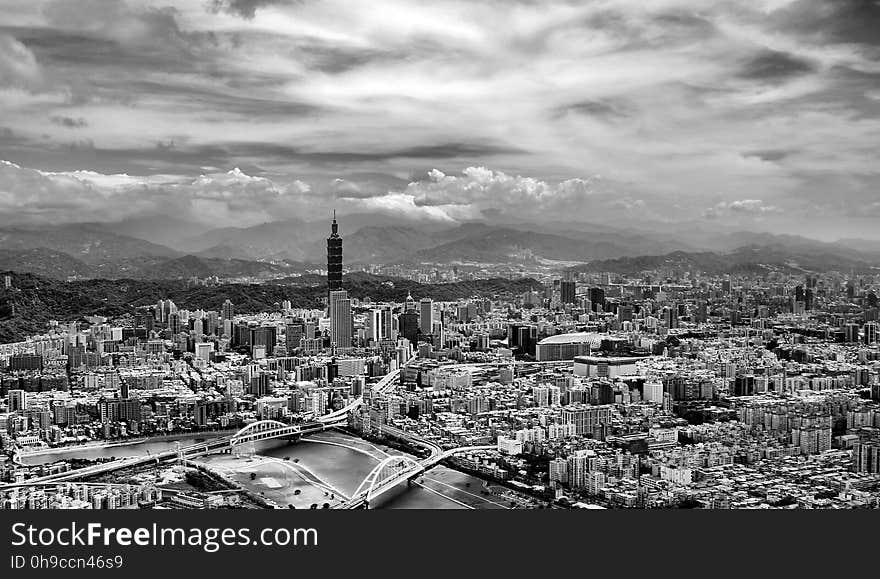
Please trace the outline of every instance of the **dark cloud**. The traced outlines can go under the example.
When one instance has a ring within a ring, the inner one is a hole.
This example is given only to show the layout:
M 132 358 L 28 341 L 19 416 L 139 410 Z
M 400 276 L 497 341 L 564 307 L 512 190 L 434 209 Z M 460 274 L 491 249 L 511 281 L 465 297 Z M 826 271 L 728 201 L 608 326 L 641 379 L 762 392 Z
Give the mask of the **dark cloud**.
M 52 73 L 57 80 L 83 87 L 92 85 L 97 82 L 113 80 L 114 86 L 123 84 L 133 76 L 153 74 L 160 71 L 167 74 L 200 72 L 205 68 L 196 51 L 198 44 L 138 44 L 83 31 L 50 30 L 37 28 L 17 29 L 20 39 Z
M 223 167 L 238 166 L 247 171 L 261 171 L 263 164 L 279 164 L 300 163 L 311 166 L 331 166 L 363 163 L 367 164 L 398 159 L 417 159 L 421 160 L 482 158 L 505 154 L 518 154 L 524 151 L 501 146 L 459 143 L 432 145 L 376 151 L 313 150 L 274 142 L 221 142 L 211 145 L 195 145 L 187 143 L 186 139 L 157 142 L 152 147 L 134 148 L 108 148 L 97 146 L 89 139 L 50 143 L 20 138 L 5 145 L 0 140 L 0 158 L 16 162 L 26 161 L 30 167 L 69 171 L 85 167 L 108 173 L 124 172 L 135 175 L 146 175 L 153 171 L 184 173 L 198 172 L 202 166 Z
M 177 10 L 170 6 L 155 8 L 137 9 L 130 6 L 124 0 L 79 0 L 72 2 L 65 0 L 57 0 L 45 6 L 44 13 L 49 24 L 58 29 L 96 35 L 115 39 L 121 41 L 164 48 L 188 44 L 193 36 L 182 31 L 177 21 Z
M 619 102 L 612 102 L 608 100 L 588 100 L 561 107 L 558 111 L 562 113 L 571 112 L 606 119 L 624 118 L 630 116 L 632 111 L 630 106 Z
M 763 81 L 781 81 L 811 73 L 817 70 L 816 65 L 809 60 L 784 52 L 772 50 L 765 50 L 746 61 L 738 74 L 742 78 Z
M 742 153 L 743 157 L 750 158 L 757 158 L 764 161 L 773 162 L 783 160 L 793 153 L 792 151 L 783 149 L 766 149 L 762 150 L 747 151 Z
M 372 62 L 381 61 L 386 62 L 398 60 L 404 60 L 410 56 L 410 51 L 371 50 L 367 49 L 352 49 L 327 45 L 310 44 L 297 47 L 297 53 L 307 67 L 314 70 L 330 74 L 339 74 L 363 66 Z
M 277 160 L 297 160 L 318 164 L 376 162 L 397 159 L 464 159 L 476 157 L 489 157 L 499 155 L 524 153 L 519 149 L 497 145 L 473 143 L 448 143 L 382 150 L 359 151 L 329 150 L 322 151 L 275 143 L 236 142 L 223 144 L 222 149 L 231 157 L 271 158 Z
M 245 88 L 238 89 L 229 87 L 224 83 L 218 83 L 212 86 L 198 86 L 170 81 L 162 82 L 150 80 L 141 80 L 130 83 L 131 92 L 140 96 L 148 95 L 159 96 L 182 105 L 193 107 L 197 111 L 214 113 L 223 112 L 238 115 L 247 115 L 253 117 L 301 117 L 317 113 L 324 109 L 316 105 L 290 100 L 282 100 L 281 96 L 276 100 L 269 98 L 261 98 Z
M 855 43 L 876 46 L 880 45 L 880 4 L 875 0 L 800 0 L 778 10 L 772 15 L 779 28 L 833 43 Z
M 52 116 L 50 119 L 52 123 L 65 128 L 80 128 L 85 127 L 89 124 L 83 117 L 75 118 L 64 116 Z
M 247 19 L 253 19 L 258 8 L 272 5 L 287 4 L 293 3 L 294 0 L 213 0 L 211 4 L 211 9 L 216 12 L 224 12 L 236 14 Z

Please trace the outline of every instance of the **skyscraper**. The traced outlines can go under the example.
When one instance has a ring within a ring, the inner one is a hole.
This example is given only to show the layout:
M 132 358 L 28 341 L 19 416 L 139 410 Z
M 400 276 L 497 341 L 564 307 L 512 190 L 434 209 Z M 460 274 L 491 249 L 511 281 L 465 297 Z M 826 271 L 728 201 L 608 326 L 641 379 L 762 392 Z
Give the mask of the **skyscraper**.
M 329 301 L 331 344 L 336 348 L 350 348 L 352 344 L 352 318 L 351 301 L 346 290 L 334 290 L 330 292 Z
M 234 307 L 231 301 L 228 299 L 222 304 L 221 315 L 222 320 L 233 320 L 234 316 Z
M 368 312 L 365 323 L 366 337 L 368 341 L 377 342 L 383 339 L 382 310 L 378 309 L 373 309 Z
M 305 323 L 301 320 L 294 320 L 293 322 L 286 325 L 285 332 L 285 345 L 289 355 L 299 349 L 303 338 L 305 334 Z
M 567 304 L 572 304 L 576 302 L 576 282 L 571 280 L 561 280 L 561 299 L 562 303 Z
M 418 344 L 419 328 L 419 315 L 414 311 L 406 311 L 399 315 L 399 335 L 408 340 L 414 344 Z
M 342 290 L 343 262 L 343 242 L 338 233 L 338 226 L 334 212 L 334 216 L 331 227 L 332 229 L 331 234 L 327 239 L 327 265 L 328 299 L 331 292 Z
M 433 330 L 433 301 L 429 298 L 422 298 L 420 301 L 419 329 L 421 334 L 426 335 L 432 334 Z
M 27 407 L 27 393 L 21 389 L 11 389 L 8 393 L 8 408 L 10 412 L 24 411 Z
M 380 335 L 381 339 L 389 340 L 396 339 L 393 321 L 393 317 L 391 308 L 386 306 L 381 309 L 381 330 Z

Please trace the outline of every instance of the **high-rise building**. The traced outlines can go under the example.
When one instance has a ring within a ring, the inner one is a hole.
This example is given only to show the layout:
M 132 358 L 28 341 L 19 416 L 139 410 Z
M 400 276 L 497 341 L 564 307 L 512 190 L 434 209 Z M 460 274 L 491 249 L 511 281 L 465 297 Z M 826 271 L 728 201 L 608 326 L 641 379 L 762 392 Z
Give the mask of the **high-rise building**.
M 529 324 L 513 323 L 508 325 L 508 344 L 511 349 L 520 354 L 535 355 L 537 342 L 537 327 Z
M 393 324 L 394 319 L 392 313 L 391 307 L 383 307 L 381 310 L 381 327 L 380 338 L 382 339 L 389 340 L 396 339 Z
M 383 338 L 383 329 L 382 310 L 378 309 L 372 309 L 367 313 L 367 317 L 365 323 L 365 331 L 367 341 L 378 342 Z
M 880 474 L 880 440 L 860 440 L 853 445 L 853 461 L 856 472 Z
M 567 304 L 574 304 L 576 301 L 576 282 L 572 280 L 561 280 L 561 299 L 562 303 Z
M 844 327 L 844 334 L 846 342 L 857 342 L 859 337 L 859 328 L 858 324 L 854 323 L 847 323 Z
M 560 422 L 565 425 L 570 424 L 574 424 L 576 434 L 588 436 L 592 435 L 594 428 L 600 425 L 610 424 L 612 413 L 611 411 L 612 407 L 607 405 L 598 406 L 570 405 L 563 408 L 560 414 Z
M 601 306 L 604 312 L 605 302 L 605 292 L 603 288 L 597 287 L 589 288 L 588 295 L 589 300 L 591 304 L 593 311 L 598 311 L 599 306 Z
M 863 339 L 864 343 L 869 345 L 877 343 L 878 337 L 877 322 L 869 322 L 864 324 L 863 329 Z
M 13 389 L 8 391 L 8 408 L 10 412 L 25 411 L 27 404 L 27 393 L 21 389 Z
M 223 320 L 233 320 L 234 316 L 234 307 L 231 301 L 228 299 L 222 304 L 221 316 Z
M 134 421 L 139 422 L 141 419 L 141 405 L 138 399 L 125 398 L 107 399 L 102 398 L 97 404 L 102 423 L 121 421 L 129 422 Z
M 168 315 L 168 325 L 170 330 L 172 334 L 176 335 L 180 333 L 182 327 L 180 317 L 178 313 L 175 312 Z
M 253 349 L 255 347 L 261 346 L 265 349 L 265 353 L 268 357 L 272 355 L 277 341 L 277 330 L 275 326 L 261 326 L 254 328 L 250 328 L 250 336 L 249 343 Z
M 338 232 L 338 226 L 334 210 L 334 215 L 331 227 L 331 234 L 327 239 L 327 268 L 328 298 L 330 294 L 335 291 L 342 290 L 343 286 L 342 280 L 343 274 L 343 241 Z
M 329 296 L 330 328 L 330 332 L 331 344 L 336 348 L 350 348 L 352 344 L 352 318 L 351 301 L 346 290 L 332 290 Z
M 418 343 L 419 329 L 419 315 L 413 311 L 404 311 L 399 317 L 399 334 L 414 344 Z
M 42 370 L 43 366 L 43 358 L 40 354 L 22 353 L 12 355 L 9 359 L 8 367 L 10 371 L 15 371 Z
M 421 333 L 425 335 L 432 334 L 433 330 L 434 315 L 433 308 L 433 301 L 429 298 L 422 298 L 420 301 L 420 305 L 419 328 Z
M 664 323 L 668 329 L 674 329 L 679 327 L 678 316 L 678 311 L 677 307 L 673 306 L 674 307 L 668 307 L 664 309 Z
M 286 325 L 285 332 L 285 342 L 286 348 L 289 354 L 300 348 L 301 341 L 304 337 L 305 323 L 301 320 L 295 320 L 295 321 Z

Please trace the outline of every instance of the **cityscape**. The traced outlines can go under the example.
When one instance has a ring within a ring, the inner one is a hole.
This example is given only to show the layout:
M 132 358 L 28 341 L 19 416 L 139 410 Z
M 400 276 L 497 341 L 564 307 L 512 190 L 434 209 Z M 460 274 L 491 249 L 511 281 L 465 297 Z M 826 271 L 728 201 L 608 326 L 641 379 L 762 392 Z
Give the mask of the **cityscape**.
M 880 164 L 880 3 L 852 0 L 460 2 L 303 0 L 0 0 L 0 510 L 614 510 L 832 510 L 880 508 Z
M 406 506 L 424 508 L 877 508 L 880 497 L 880 366 L 877 276 L 752 274 L 703 277 L 671 268 L 636 276 L 570 273 L 522 294 L 476 296 L 451 302 L 435 302 L 428 294 L 396 303 L 351 298 L 345 288 L 343 239 L 335 216 L 327 239 L 326 308 L 299 309 L 284 301 L 273 311 L 240 313 L 228 298 L 219 311 L 182 309 L 166 298 L 122 320 L 99 316 L 53 322 L 46 333 L 0 346 L 2 357 L 2 504 L 4 508 L 358 508 Z M 16 292 L 17 274 L 4 275 L 5 292 Z

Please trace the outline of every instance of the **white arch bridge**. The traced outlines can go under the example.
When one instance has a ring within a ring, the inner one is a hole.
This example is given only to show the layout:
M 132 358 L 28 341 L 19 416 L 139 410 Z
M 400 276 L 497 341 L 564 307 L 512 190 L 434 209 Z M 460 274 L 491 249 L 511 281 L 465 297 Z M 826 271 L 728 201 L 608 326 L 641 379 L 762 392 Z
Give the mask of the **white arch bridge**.
M 396 455 L 387 457 L 376 465 L 347 501 L 338 508 L 351 509 L 369 507 L 370 502 L 377 497 L 389 491 L 405 480 L 410 480 L 425 471 L 425 466 L 420 462 L 408 456 L 400 456 Z
M 323 430 L 324 428 L 322 424 L 310 424 L 296 425 L 286 424 L 272 420 L 263 420 L 248 424 L 229 438 L 229 445 L 233 447 L 250 442 L 267 439 L 300 436 L 302 435 L 304 431 Z
M 475 446 L 460 447 L 432 454 L 429 458 L 418 460 L 406 455 L 395 455 L 387 457 L 376 465 L 348 500 L 337 507 L 343 509 L 351 509 L 368 508 L 373 500 L 405 481 L 411 481 L 416 477 L 445 459 L 460 453 L 471 451 L 496 449 L 497 445 Z
M 273 420 L 263 420 L 250 423 L 228 438 L 228 444 L 232 447 L 251 442 L 276 438 L 297 437 L 315 433 L 335 427 L 347 421 L 347 415 L 337 414 L 331 418 L 323 417 L 311 422 L 299 424 L 287 424 Z

